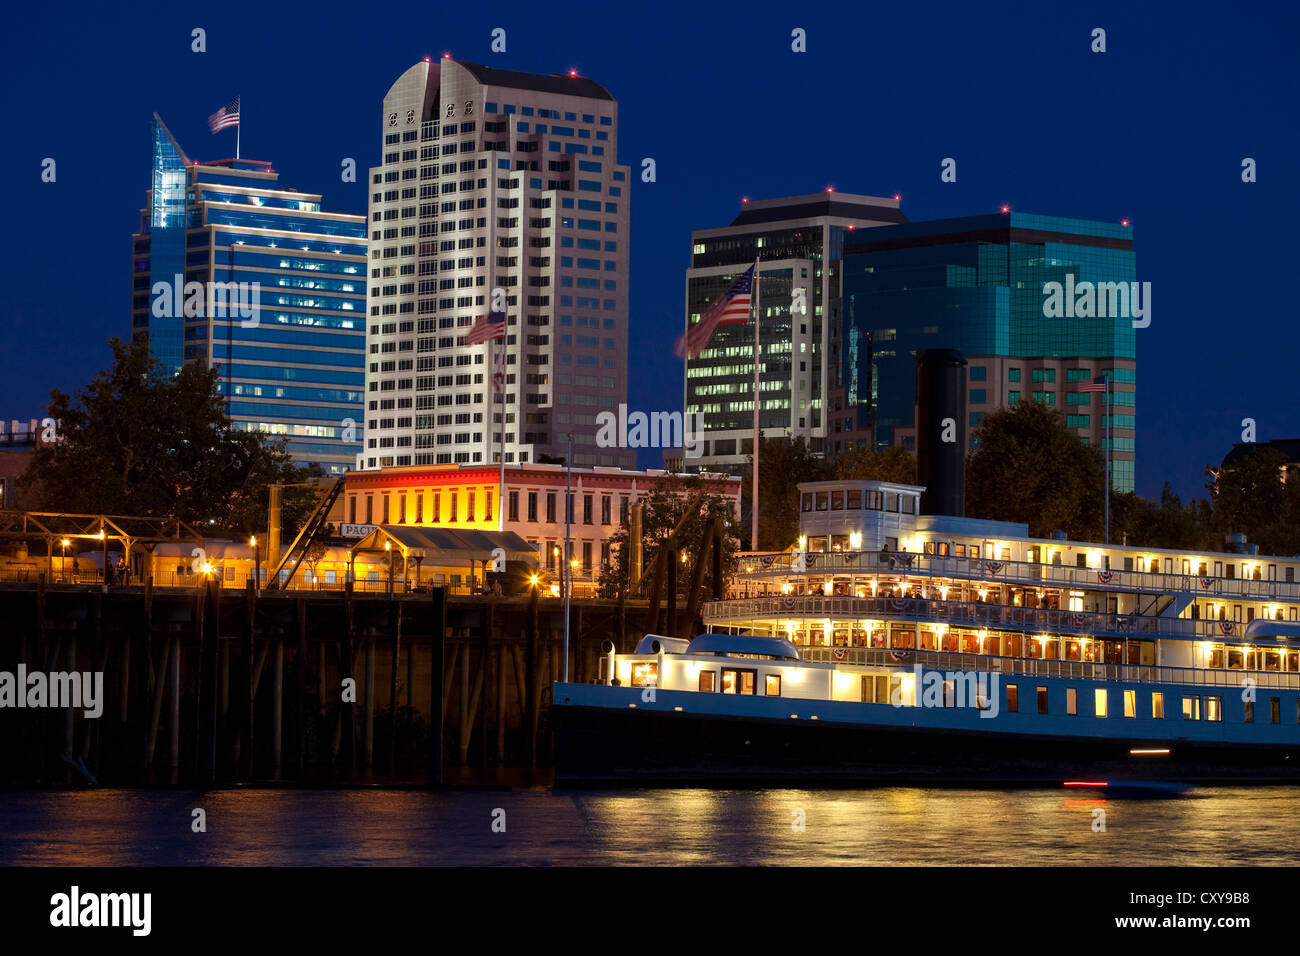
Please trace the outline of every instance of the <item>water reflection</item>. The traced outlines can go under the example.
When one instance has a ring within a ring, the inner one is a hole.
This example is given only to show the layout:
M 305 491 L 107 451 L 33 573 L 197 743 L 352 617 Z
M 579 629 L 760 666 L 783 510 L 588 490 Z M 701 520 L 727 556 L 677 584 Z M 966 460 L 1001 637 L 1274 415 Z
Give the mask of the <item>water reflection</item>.
M 0 795 L 0 863 L 8 865 L 576 865 L 1293 865 L 1300 861 L 1300 789 L 1204 789 L 1184 798 L 1163 800 L 1107 800 L 1059 791 L 955 791 L 897 788 L 868 790 L 811 790 L 453 791 L 312 790 L 12 792 Z M 196 806 L 206 810 L 206 834 L 190 830 Z M 1094 808 L 1105 811 L 1105 832 L 1094 830 Z M 493 821 L 504 821 L 505 832 L 494 832 Z

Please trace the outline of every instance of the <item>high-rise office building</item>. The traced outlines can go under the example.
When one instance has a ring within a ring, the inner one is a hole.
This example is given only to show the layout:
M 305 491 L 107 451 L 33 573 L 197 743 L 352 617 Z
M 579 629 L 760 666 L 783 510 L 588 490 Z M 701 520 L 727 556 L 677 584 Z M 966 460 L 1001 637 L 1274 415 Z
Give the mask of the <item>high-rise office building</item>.
M 159 363 L 170 371 L 192 362 L 220 369 L 219 387 L 234 427 L 283 437 L 294 460 L 336 475 L 351 468 L 361 447 L 364 385 L 366 243 L 364 217 L 321 210 L 321 196 L 284 188 L 268 162 L 237 159 L 203 162 L 189 159 L 156 113 L 153 119 L 153 180 L 133 243 L 132 336 L 147 338 Z
M 535 463 L 565 456 L 567 436 L 572 433 L 574 464 L 586 466 L 632 466 L 634 451 L 597 447 L 597 414 L 626 402 L 629 257 L 629 171 L 617 159 L 618 103 L 599 83 L 573 74 L 541 76 L 444 59 L 412 65 L 393 85 L 382 102 L 382 164 L 371 169 L 368 361 L 366 380 L 366 447 L 357 464 L 364 469 L 418 465 L 495 463 Z M 476 320 L 492 312 L 495 288 L 504 296 L 505 328 L 501 339 L 467 345 L 464 339 Z M 494 368 L 500 363 L 501 401 L 494 394 Z
M 914 440 L 916 355 L 929 348 L 955 348 L 968 360 L 968 420 L 961 423 L 967 442 L 986 412 L 1025 400 L 1041 401 L 1059 410 L 1072 430 L 1092 445 L 1104 448 L 1109 425 L 1112 486 L 1119 491 L 1134 490 L 1136 391 L 1135 266 L 1132 227 L 1121 224 L 1006 212 L 995 214 L 888 226 L 854 238 L 845 249 L 843 288 L 846 330 L 862 341 L 871 332 L 874 356 L 869 368 L 866 350 L 843 351 L 843 375 L 873 384 L 876 396 L 875 443 L 907 446 Z M 1065 296 L 1089 283 L 1096 294 L 1087 310 L 1066 307 L 1061 315 L 1044 314 L 1051 283 L 1059 283 Z M 850 404 L 859 428 L 867 429 L 872 408 L 864 394 Z M 1111 395 L 1086 391 L 1081 387 L 1100 374 L 1110 378 Z
M 686 274 L 686 316 L 688 325 L 698 321 L 717 297 L 725 293 L 740 274 L 760 259 L 757 299 L 760 316 L 760 431 L 763 437 L 785 436 L 803 438 L 816 454 L 835 450 L 826 446 L 834 427 L 827 413 L 828 401 L 842 387 L 841 259 L 845 245 L 858 231 L 906 221 L 895 199 L 830 192 L 747 202 L 729 227 L 693 231 L 691 265 Z M 685 461 L 688 469 L 741 473 L 752 450 L 754 394 L 754 324 L 720 325 L 700 355 L 686 362 L 685 408 L 688 415 L 703 413 L 705 446 L 703 456 Z

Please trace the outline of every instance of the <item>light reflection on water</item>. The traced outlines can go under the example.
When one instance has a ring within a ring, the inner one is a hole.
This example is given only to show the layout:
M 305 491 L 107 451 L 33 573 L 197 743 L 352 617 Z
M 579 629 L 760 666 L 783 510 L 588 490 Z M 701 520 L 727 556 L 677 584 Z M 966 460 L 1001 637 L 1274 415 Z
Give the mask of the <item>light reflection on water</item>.
M 549 865 L 1294 865 L 1300 861 L 1300 788 L 1202 789 L 1178 799 L 1103 801 L 1056 790 L 986 791 L 895 788 L 863 790 L 734 790 L 506 791 L 260 790 L 216 791 L 100 790 L 80 792 L 11 792 L 0 794 L 0 863 L 7 865 Z M 206 810 L 207 833 L 190 832 L 193 808 Z M 1106 832 L 1093 831 L 1093 807 L 1105 809 Z M 494 810 L 505 810 L 506 833 L 492 832 Z M 796 810 L 803 813 L 804 830 L 795 830 Z

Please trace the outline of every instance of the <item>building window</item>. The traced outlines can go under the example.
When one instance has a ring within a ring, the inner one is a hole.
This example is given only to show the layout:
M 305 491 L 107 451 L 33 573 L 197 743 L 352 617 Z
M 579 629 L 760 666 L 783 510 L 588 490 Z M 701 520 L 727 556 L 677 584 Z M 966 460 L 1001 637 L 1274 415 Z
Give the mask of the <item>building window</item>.
M 538 496 L 537 492 L 529 492 L 527 498 L 527 520 L 530 522 L 536 522 L 538 517 Z
M 1008 382 L 1017 382 L 1021 381 L 1021 368 L 1008 368 Z
M 602 496 L 601 511 L 601 525 L 610 525 L 612 514 L 612 499 L 609 495 Z
M 556 520 L 556 492 L 548 492 L 546 499 L 546 521 L 553 524 Z
M 519 521 L 519 503 L 517 491 L 510 491 L 508 501 L 508 513 L 510 521 L 515 522 Z
M 593 494 L 585 494 L 583 500 L 583 523 L 589 525 L 593 523 Z

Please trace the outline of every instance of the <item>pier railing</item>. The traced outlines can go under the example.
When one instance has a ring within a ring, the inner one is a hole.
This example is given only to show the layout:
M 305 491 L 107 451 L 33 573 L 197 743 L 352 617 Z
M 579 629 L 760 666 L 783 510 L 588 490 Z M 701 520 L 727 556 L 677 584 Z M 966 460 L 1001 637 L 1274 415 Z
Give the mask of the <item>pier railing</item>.
M 1253 577 L 1231 578 L 1164 572 L 1118 570 L 1061 564 L 933 555 L 923 552 L 794 552 L 742 554 L 734 588 L 743 592 L 744 582 L 778 578 L 822 578 L 833 575 L 882 574 L 909 578 L 950 578 L 995 584 L 1004 582 L 1023 586 L 1122 591 L 1189 593 L 1199 597 L 1288 601 L 1300 601 L 1300 582 L 1257 579 Z M 1233 559 L 1235 563 L 1253 563 L 1262 572 L 1270 562 L 1239 555 L 1225 554 L 1214 560 Z
M 1246 680 L 1252 680 L 1258 688 L 1300 689 L 1300 673 L 1290 672 L 1211 669 L 1174 666 L 1112 664 L 1025 658 L 1012 658 L 928 651 L 893 651 L 881 648 L 800 646 L 802 660 L 815 663 L 829 663 L 911 669 L 916 663 L 928 669 L 996 673 L 1005 677 L 1018 676 L 1062 677 L 1095 680 L 1241 688 Z
M 983 628 L 1014 631 L 1039 631 L 1057 634 L 1120 639 L 1149 638 L 1226 641 L 1243 638 L 1245 626 L 1237 622 L 1017 607 L 1013 605 L 970 603 L 914 598 L 785 595 L 705 603 L 702 614 L 707 625 L 787 618 L 818 618 L 839 621 L 876 620 L 900 623 L 909 622 L 919 627 L 936 624 L 966 628 Z

